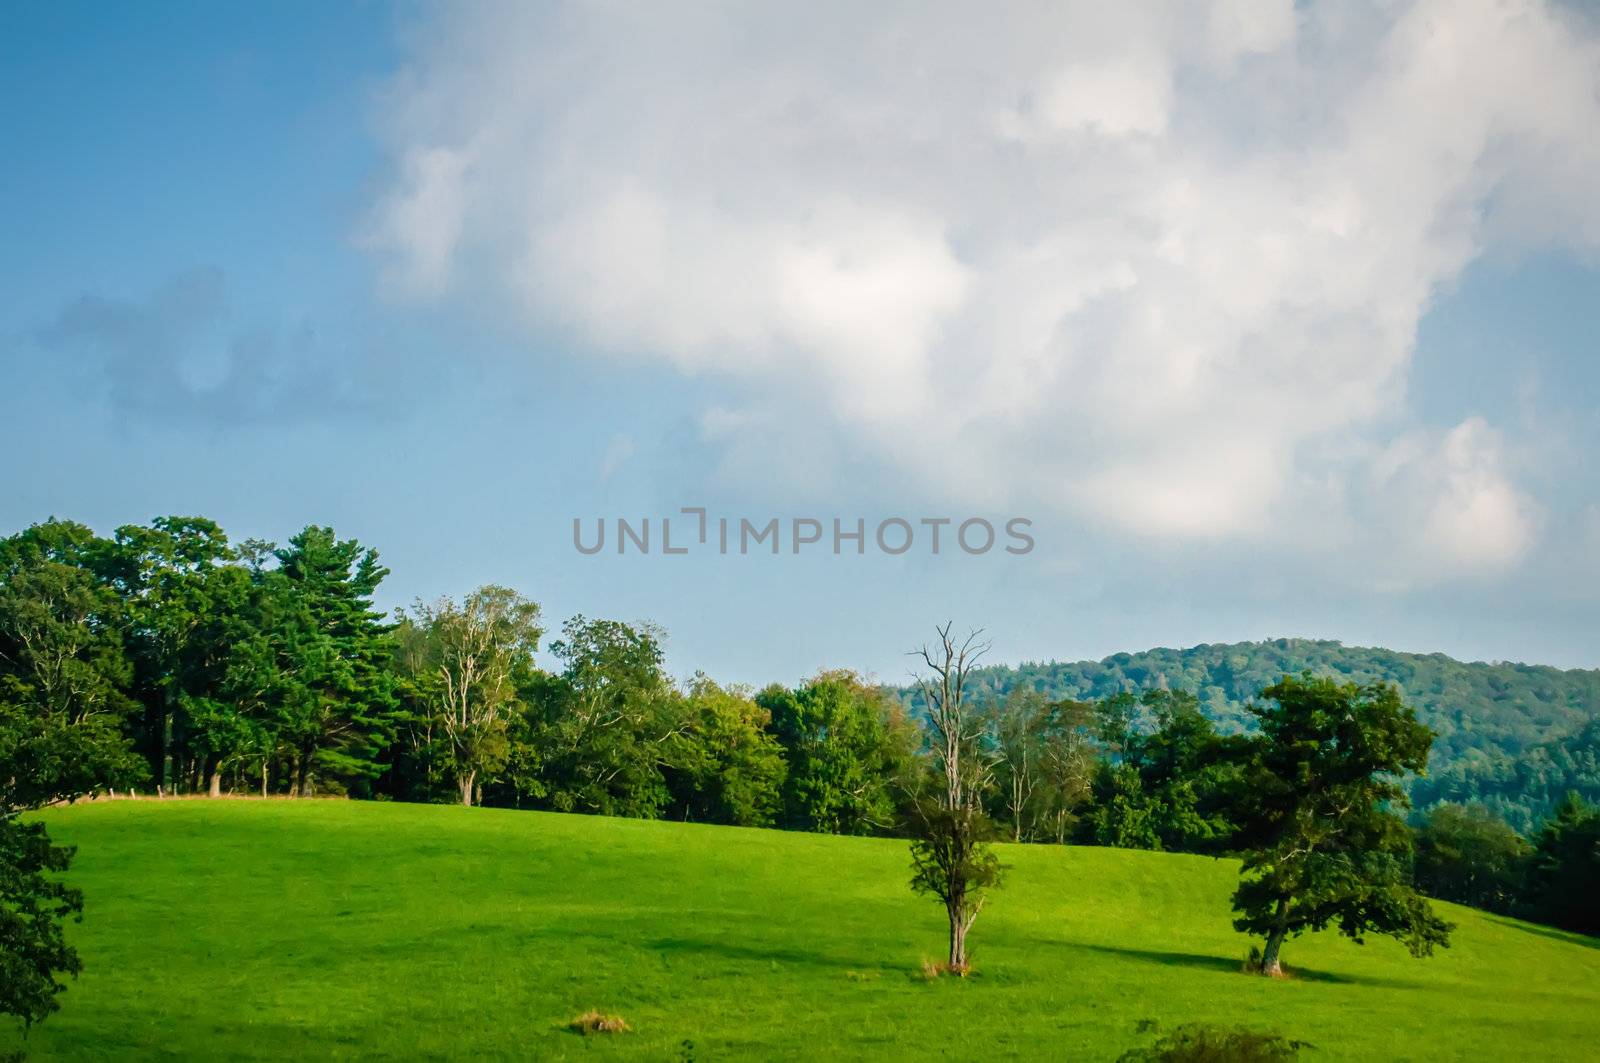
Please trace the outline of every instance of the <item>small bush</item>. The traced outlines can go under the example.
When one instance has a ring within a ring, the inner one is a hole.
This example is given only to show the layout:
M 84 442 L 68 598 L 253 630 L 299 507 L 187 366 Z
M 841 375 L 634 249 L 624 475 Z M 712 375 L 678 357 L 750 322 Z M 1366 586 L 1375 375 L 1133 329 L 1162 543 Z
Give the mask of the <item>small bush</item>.
M 1309 1047 L 1305 1042 L 1291 1040 L 1278 1033 L 1200 1024 L 1186 1024 L 1177 1027 L 1148 1047 L 1129 1050 L 1119 1058 L 1119 1063 L 1286 1063 L 1297 1059 L 1300 1048 Z
M 620 1033 L 629 1032 L 631 1028 L 621 1016 L 604 1014 L 596 1010 L 591 1010 L 576 1017 L 568 1023 L 568 1029 L 584 1035 Z

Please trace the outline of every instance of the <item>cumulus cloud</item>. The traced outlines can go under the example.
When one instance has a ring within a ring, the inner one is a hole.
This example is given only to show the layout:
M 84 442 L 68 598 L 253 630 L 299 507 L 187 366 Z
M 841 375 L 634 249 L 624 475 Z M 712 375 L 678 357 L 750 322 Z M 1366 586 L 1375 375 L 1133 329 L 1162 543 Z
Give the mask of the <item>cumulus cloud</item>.
M 459 280 L 496 294 L 538 327 L 562 326 L 590 356 L 655 360 L 736 383 L 749 408 L 711 410 L 705 420 L 744 467 L 783 467 L 791 435 L 770 430 L 775 410 L 815 425 L 936 495 L 1047 508 L 1160 539 L 1246 540 L 1303 531 L 1307 491 L 1373 510 L 1318 516 L 1320 533 L 1387 520 L 1381 485 L 1407 483 L 1428 506 L 1392 529 L 1454 565 L 1504 568 L 1531 546 L 1539 521 L 1492 426 L 1470 420 L 1430 442 L 1405 425 L 1405 387 L 1417 324 L 1439 291 L 1496 244 L 1599 246 L 1600 34 L 1568 9 L 1536 2 L 1295 5 L 1288 0 L 1232 0 L 1214 5 L 694 5 L 601 4 L 447 8 L 428 25 L 382 107 L 395 172 L 373 214 L 368 237 L 397 292 L 437 296 Z
M 1480 418 L 1473 417 L 1442 433 L 1411 433 L 1390 444 L 1371 465 L 1376 512 L 1388 514 L 1412 534 L 1401 538 L 1390 578 L 1404 582 L 1427 581 L 1436 576 L 1458 574 L 1493 575 L 1519 560 L 1533 542 L 1543 516 L 1536 502 L 1516 486 L 1508 474 L 1506 448 L 1501 435 Z

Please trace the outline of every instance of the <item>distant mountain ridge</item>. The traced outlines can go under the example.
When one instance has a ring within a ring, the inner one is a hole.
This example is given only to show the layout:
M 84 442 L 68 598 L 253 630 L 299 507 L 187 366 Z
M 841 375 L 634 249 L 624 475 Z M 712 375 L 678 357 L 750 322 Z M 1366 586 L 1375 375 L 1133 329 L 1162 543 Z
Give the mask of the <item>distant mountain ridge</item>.
M 1394 682 L 1438 736 L 1430 763 L 1431 776 L 1489 759 L 1514 760 L 1536 747 L 1561 744 L 1600 716 L 1600 671 L 1510 663 L 1461 662 L 1443 654 L 1413 654 L 1381 648 L 1347 646 L 1336 640 L 1281 638 L 1266 641 L 1199 645 L 1186 649 L 1156 648 L 1136 653 L 1118 653 L 1099 661 L 1027 662 L 1014 666 L 989 666 L 973 672 L 975 690 L 1000 696 L 1021 685 L 1051 697 L 1095 700 L 1121 692 L 1163 687 L 1196 693 L 1204 709 L 1224 730 L 1242 729 L 1246 724 L 1245 704 L 1266 686 L 1287 674 L 1311 673 L 1359 682 Z

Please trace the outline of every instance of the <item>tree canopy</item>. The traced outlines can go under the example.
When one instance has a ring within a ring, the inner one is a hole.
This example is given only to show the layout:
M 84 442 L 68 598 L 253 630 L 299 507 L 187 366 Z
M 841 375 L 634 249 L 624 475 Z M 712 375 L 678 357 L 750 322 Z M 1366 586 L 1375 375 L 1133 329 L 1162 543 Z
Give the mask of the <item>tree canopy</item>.
M 1234 896 L 1237 930 L 1266 938 L 1259 966 L 1265 974 L 1280 973 L 1280 950 L 1286 937 L 1331 926 L 1360 943 L 1368 932 L 1398 937 L 1418 957 L 1448 943 L 1449 927 L 1411 885 L 1407 867 L 1413 840 L 1404 820 L 1391 809 L 1405 801 L 1396 776 L 1425 769 L 1432 735 L 1389 684 L 1360 685 L 1307 676 L 1284 679 L 1262 691 L 1262 700 L 1251 704 L 1259 733 L 1249 744 L 1238 816 L 1238 842 L 1244 847 L 1243 880 Z

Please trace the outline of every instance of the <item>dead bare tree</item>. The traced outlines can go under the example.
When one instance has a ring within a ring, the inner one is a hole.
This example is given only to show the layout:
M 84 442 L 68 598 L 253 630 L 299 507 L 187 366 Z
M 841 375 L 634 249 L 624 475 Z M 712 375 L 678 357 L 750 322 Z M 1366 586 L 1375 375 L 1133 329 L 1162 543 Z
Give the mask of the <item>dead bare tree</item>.
M 968 696 L 969 673 L 991 645 L 975 630 L 958 643 L 952 635 L 953 622 L 937 628 L 938 642 L 913 651 L 927 669 L 915 678 L 924 702 L 937 794 L 917 794 L 912 849 L 913 889 L 936 896 L 944 904 L 949 921 L 949 947 L 946 971 L 963 975 L 969 970 L 966 942 L 968 932 L 983 907 L 988 890 L 999 885 L 1002 868 L 987 843 L 995 831 L 983 809 L 982 797 L 992 783 L 992 755 L 983 747 L 987 721 Z

